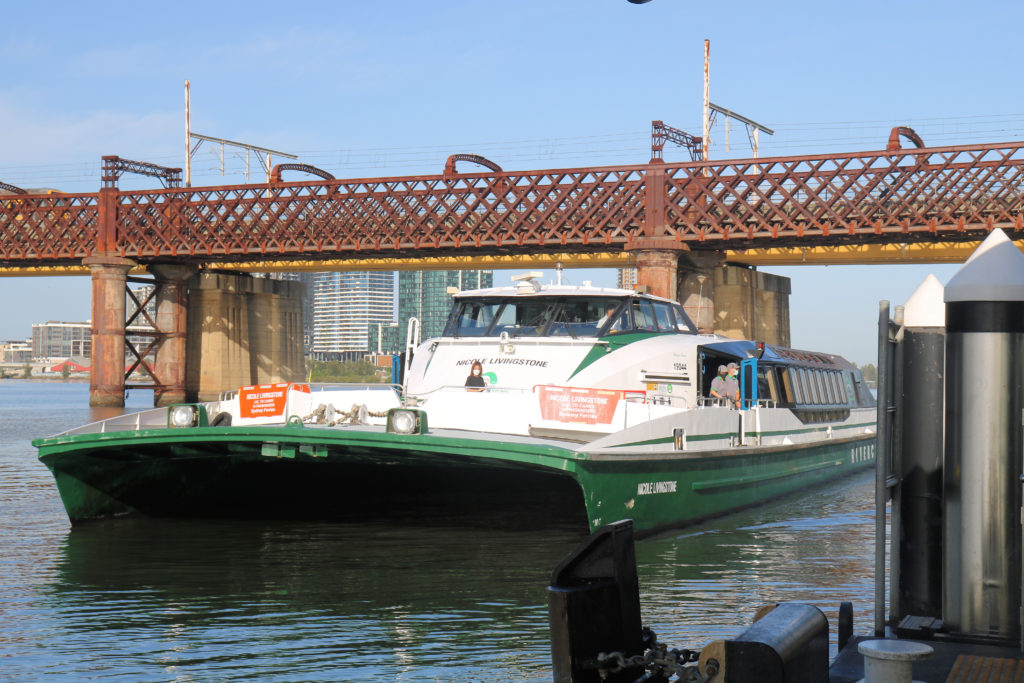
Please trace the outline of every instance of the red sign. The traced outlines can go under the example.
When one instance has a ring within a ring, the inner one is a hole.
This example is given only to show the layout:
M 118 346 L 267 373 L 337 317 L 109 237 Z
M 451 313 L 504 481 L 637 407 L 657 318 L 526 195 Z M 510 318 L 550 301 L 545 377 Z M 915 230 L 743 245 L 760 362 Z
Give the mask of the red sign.
M 287 394 L 289 389 L 306 393 L 310 392 L 309 386 L 304 385 L 279 383 L 275 384 L 242 387 L 239 391 L 240 411 L 240 417 L 247 418 L 277 416 L 283 416 L 287 400 Z
M 610 424 L 612 420 L 622 392 L 618 390 L 610 390 L 549 386 L 538 386 L 541 419 L 565 422 L 592 424 Z

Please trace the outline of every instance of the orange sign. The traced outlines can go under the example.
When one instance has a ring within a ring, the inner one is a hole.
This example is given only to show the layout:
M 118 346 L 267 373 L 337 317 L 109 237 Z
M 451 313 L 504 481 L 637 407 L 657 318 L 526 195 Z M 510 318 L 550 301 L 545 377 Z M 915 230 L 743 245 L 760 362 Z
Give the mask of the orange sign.
M 542 419 L 564 422 L 591 424 L 610 424 L 612 420 L 622 392 L 618 390 L 610 390 L 549 386 L 538 386 L 541 415 Z
M 283 416 L 287 400 L 287 394 L 289 390 L 310 393 L 310 388 L 305 385 L 280 383 L 273 384 L 243 387 L 239 389 L 240 413 L 241 417 L 246 418 L 277 416 Z

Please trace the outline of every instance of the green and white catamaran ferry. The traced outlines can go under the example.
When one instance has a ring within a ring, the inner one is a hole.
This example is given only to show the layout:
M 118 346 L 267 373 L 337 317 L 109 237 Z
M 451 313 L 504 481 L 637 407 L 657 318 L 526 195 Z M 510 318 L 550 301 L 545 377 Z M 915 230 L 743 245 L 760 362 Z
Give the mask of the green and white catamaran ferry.
M 856 367 L 838 356 L 700 334 L 677 302 L 627 290 L 541 284 L 529 273 L 512 286 L 457 293 L 444 334 L 419 344 L 412 337 L 403 385 L 315 385 L 292 383 L 244 387 L 215 401 L 155 409 L 108 419 L 35 441 L 41 459 L 53 473 L 71 522 L 122 515 L 360 517 L 407 512 L 412 519 L 440 509 L 473 515 L 483 510 L 516 521 L 531 511 L 546 519 L 578 519 L 582 532 L 628 516 L 641 534 L 681 526 L 801 490 L 874 462 L 875 402 Z M 708 396 L 720 365 L 739 364 L 740 406 Z

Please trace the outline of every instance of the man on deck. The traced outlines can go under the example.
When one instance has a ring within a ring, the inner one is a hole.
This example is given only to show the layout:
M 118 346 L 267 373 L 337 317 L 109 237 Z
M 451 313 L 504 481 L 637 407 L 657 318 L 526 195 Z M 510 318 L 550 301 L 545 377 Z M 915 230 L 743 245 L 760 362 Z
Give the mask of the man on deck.
M 727 365 L 720 365 L 718 369 L 718 374 L 712 382 L 710 393 L 713 397 L 730 401 L 734 407 L 739 407 L 739 386 L 736 374 L 739 366 L 735 363 L 730 363 Z

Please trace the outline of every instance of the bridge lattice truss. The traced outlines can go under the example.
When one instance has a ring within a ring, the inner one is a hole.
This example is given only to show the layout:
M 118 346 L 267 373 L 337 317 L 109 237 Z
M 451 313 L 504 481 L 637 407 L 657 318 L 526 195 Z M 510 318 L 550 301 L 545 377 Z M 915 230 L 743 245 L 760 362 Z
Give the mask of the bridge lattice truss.
M 12 195 L 0 198 L 0 266 L 77 264 L 86 256 L 108 254 L 145 261 L 219 262 L 294 259 L 404 257 L 449 254 L 603 250 L 625 247 L 646 236 L 684 243 L 695 251 L 859 243 L 974 240 L 996 227 L 1021 231 L 1024 214 L 1024 142 L 812 156 L 516 172 L 459 174 L 130 191 L 110 189 L 84 194 Z

